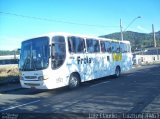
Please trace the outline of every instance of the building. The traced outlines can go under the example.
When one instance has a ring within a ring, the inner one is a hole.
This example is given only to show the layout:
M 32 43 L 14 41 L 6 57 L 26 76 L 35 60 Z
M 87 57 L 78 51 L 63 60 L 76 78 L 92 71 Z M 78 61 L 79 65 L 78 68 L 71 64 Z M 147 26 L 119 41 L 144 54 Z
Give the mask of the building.
M 156 47 L 152 48 L 147 48 L 144 50 L 138 51 L 133 53 L 133 64 L 137 65 L 142 64 L 157 63 L 159 63 L 160 61 L 160 47 Z

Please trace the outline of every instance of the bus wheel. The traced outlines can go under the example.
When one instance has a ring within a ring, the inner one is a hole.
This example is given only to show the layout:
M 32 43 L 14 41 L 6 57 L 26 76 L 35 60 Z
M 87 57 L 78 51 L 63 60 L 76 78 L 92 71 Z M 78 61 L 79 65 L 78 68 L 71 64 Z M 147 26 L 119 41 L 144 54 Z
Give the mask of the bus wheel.
M 71 74 L 69 81 L 69 87 L 70 89 L 77 88 L 78 87 L 80 83 L 80 79 L 78 75 L 76 73 L 72 73 L 74 74 Z
M 118 65 L 115 70 L 115 78 L 116 78 L 120 77 L 121 71 L 120 67 Z

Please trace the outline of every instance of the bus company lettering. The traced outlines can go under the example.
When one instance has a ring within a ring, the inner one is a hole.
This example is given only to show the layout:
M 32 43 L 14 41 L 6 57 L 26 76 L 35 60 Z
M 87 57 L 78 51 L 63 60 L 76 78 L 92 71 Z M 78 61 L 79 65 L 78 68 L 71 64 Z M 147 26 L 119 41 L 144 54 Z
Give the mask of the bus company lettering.
M 77 59 L 78 64 L 80 64 L 85 63 L 83 64 L 91 63 L 92 59 L 93 58 L 87 58 L 89 57 L 84 58 L 80 58 L 80 56 L 78 56 Z

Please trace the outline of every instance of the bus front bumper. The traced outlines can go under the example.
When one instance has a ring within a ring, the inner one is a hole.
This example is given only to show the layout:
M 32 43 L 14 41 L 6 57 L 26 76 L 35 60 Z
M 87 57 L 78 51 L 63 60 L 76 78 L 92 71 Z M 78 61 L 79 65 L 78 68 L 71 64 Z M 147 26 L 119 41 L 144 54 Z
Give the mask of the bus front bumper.
M 20 80 L 21 86 L 24 88 L 29 88 L 42 89 L 50 89 L 45 85 L 44 81 L 26 81 L 22 80 L 24 81 Z

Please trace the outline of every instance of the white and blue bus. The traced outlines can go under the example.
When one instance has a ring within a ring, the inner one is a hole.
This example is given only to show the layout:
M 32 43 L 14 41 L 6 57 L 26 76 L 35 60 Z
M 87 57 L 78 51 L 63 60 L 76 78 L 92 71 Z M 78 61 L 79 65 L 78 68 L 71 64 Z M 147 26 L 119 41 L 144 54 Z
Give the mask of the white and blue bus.
M 132 58 L 130 42 L 128 41 L 122 41 L 103 38 L 93 37 L 78 35 L 63 33 L 51 33 L 49 34 L 33 38 L 22 42 L 21 46 L 20 61 L 19 60 L 20 80 L 21 86 L 25 88 L 50 89 L 59 88 L 59 87 L 68 86 L 72 88 L 78 87 L 81 82 L 92 80 L 111 75 L 113 75 L 118 78 L 122 72 L 129 70 L 132 66 Z

